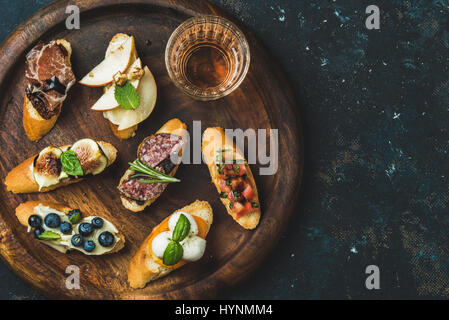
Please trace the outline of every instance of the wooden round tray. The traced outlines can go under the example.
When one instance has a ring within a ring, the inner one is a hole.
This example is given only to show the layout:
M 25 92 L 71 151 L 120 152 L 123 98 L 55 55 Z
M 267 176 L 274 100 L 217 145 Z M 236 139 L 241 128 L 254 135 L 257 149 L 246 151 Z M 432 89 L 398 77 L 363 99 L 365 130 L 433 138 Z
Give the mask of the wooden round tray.
M 79 0 L 75 1 L 58 1 L 42 9 L 17 28 L 4 42 L 0 48 L 0 174 L 2 182 L 9 171 L 24 160 L 49 145 L 58 146 L 68 144 L 85 137 L 112 142 L 118 149 L 118 161 L 102 174 L 73 185 L 48 193 L 15 195 L 6 191 L 3 182 L 0 188 L 0 248 L 3 259 L 21 278 L 27 281 L 45 295 L 52 298 L 115 299 L 189 299 L 218 297 L 219 292 L 242 281 L 258 266 L 275 245 L 288 221 L 296 201 L 301 180 L 303 159 L 301 129 L 292 92 L 280 69 L 250 32 L 240 25 L 248 39 L 251 51 L 251 65 L 248 75 L 240 87 L 227 97 L 211 102 L 200 102 L 191 99 L 178 90 L 168 77 L 164 61 L 165 46 L 170 35 L 177 26 L 194 14 L 216 14 L 230 18 L 226 14 L 206 1 L 177 0 L 172 1 L 154 0 Z M 135 158 L 137 147 L 143 138 L 153 133 L 164 123 L 175 116 L 188 124 L 190 131 L 194 120 L 202 120 L 202 130 L 209 126 L 232 128 L 279 129 L 279 171 L 273 176 L 259 176 L 259 165 L 252 165 L 260 195 L 262 216 L 259 226 L 253 231 L 244 230 L 226 212 L 210 179 L 206 165 L 181 165 L 177 175 L 182 183 L 170 185 L 157 201 L 140 214 L 127 211 L 121 204 L 116 187 L 129 162 Z M 73 47 L 72 64 L 78 80 L 101 60 L 112 36 L 119 32 L 135 35 L 138 54 L 153 72 L 158 86 L 158 98 L 156 107 L 149 119 L 139 125 L 137 136 L 121 142 L 113 135 L 101 112 L 90 111 L 90 107 L 101 95 L 102 89 L 85 87 L 77 84 L 70 91 L 61 115 L 52 131 L 37 143 L 30 142 L 25 135 L 22 124 L 22 106 L 25 87 L 24 73 L 25 55 L 38 40 L 67 39 Z M 202 260 L 187 265 L 139 290 L 132 289 L 127 282 L 127 268 L 129 261 L 151 229 L 173 211 L 197 199 L 210 201 L 214 211 L 214 222 L 208 237 L 208 248 Z M 126 247 L 118 253 L 106 256 L 91 257 L 78 253 L 62 254 L 35 240 L 17 220 L 13 211 L 19 204 L 28 200 L 47 200 L 61 202 L 80 209 L 87 215 L 101 215 L 112 221 L 126 236 Z M 66 7 L 69 3 L 79 5 L 81 12 L 81 30 L 65 29 Z M 67 290 L 65 269 L 70 265 L 80 266 L 81 289 Z

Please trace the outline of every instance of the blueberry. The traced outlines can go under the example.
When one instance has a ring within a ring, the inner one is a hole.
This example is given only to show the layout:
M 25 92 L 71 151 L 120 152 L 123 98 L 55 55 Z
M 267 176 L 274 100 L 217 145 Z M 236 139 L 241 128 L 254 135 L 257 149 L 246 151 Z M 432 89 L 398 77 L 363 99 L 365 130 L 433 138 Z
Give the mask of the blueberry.
M 51 213 L 47 215 L 44 220 L 45 225 L 50 228 L 57 228 L 60 226 L 61 222 L 60 216 L 55 213 Z
M 76 234 L 71 238 L 71 242 L 73 246 L 78 247 L 82 245 L 84 241 L 82 235 L 78 234 Z
M 28 220 L 28 223 L 30 227 L 36 228 L 40 226 L 41 226 L 42 222 L 42 218 L 40 216 L 36 215 L 31 215 Z
M 69 211 L 68 216 L 69 220 L 72 224 L 76 224 L 79 223 L 82 217 L 81 211 L 79 209 L 76 209 Z
M 60 231 L 64 234 L 70 234 L 72 231 L 72 225 L 68 222 L 63 222 L 60 226 Z
M 34 231 L 33 233 L 35 238 L 38 239 L 39 239 L 39 235 L 41 235 L 44 231 L 44 229 L 42 227 L 38 226 Z
M 95 241 L 89 240 L 85 242 L 83 247 L 85 251 L 90 252 L 92 252 L 95 248 L 96 246 L 94 242 Z
M 92 224 L 88 223 L 81 223 L 78 228 L 79 233 L 84 236 L 88 236 L 93 232 L 93 228 Z
M 105 247 L 109 247 L 113 245 L 115 238 L 114 240 L 114 235 L 108 231 L 103 231 L 99 236 L 98 240 L 101 246 Z
M 92 219 L 91 224 L 92 222 L 93 227 L 99 229 L 103 227 L 103 223 L 104 223 L 103 219 L 99 217 L 94 217 L 96 218 Z

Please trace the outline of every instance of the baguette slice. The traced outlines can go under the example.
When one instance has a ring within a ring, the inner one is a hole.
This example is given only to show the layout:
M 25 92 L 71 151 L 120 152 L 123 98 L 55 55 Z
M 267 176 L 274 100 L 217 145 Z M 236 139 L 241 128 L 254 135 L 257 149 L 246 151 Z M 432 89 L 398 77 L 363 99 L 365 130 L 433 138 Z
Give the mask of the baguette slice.
M 207 128 L 203 134 L 202 145 L 202 151 L 204 159 L 209 169 L 212 181 L 219 194 L 221 191 L 218 181 L 218 177 L 215 160 L 216 151 L 222 149 L 232 149 L 237 159 L 244 160 L 246 167 L 248 179 L 258 203 L 260 203 L 258 197 L 258 193 L 254 177 L 248 164 L 240 150 L 238 150 L 232 140 L 226 137 L 224 130 L 219 127 L 210 127 L 212 128 Z M 236 213 L 229 207 L 230 201 L 228 198 L 223 198 L 219 197 L 225 207 L 229 215 L 231 215 L 234 220 L 246 229 L 254 229 L 258 224 L 260 219 L 261 213 L 260 207 L 251 212 L 248 213 L 239 218 L 238 218 Z
M 174 118 L 165 123 L 156 133 L 163 133 L 176 134 L 186 138 L 187 129 L 187 125 L 176 118 Z M 121 198 L 122 203 L 125 207 L 131 211 L 136 212 L 143 211 L 146 207 L 150 205 L 157 200 L 157 197 L 148 200 L 144 203 L 140 205 L 134 200 L 126 197 L 122 195 Z M 119 185 L 126 180 L 133 174 L 133 171 L 128 169 L 125 173 L 120 180 Z M 177 164 L 169 174 L 171 176 L 175 175 L 179 167 Z M 138 151 L 141 147 L 142 143 L 138 146 Z M 180 154 L 181 155 L 181 149 Z
M 6 190 L 15 193 L 23 193 L 46 192 L 62 187 L 82 181 L 85 178 L 71 179 L 52 186 L 43 188 L 39 191 L 39 186 L 34 179 L 30 168 L 37 155 L 34 155 L 26 160 L 10 171 L 5 179 Z M 116 160 L 117 152 L 116 148 L 112 145 L 106 142 L 98 141 L 98 143 L 108 159 L 108 167 Z M 70 145 L 60 147 L 63 148 L 70 147 Z
M 177 266 L 169 267 L 162 265 L 156 262 L 149 251 L 150 242 L 149 242 L 159 225 L 152 229 L 152 231 L 148 237 L 144 241 L 136 253 L 131 260 L 128 269 L 128 281 L 131 287 L 136 289 L 145 287 L 147 283 L 167 275 L 172 271 L 178 268 Z M 213 212 L 209 202 L 197 200 L 195 202 L 180 209 L 175 211 L 173 214 L 179 211 L 187 212 L 193 216 L 196 216 L 202 219 L 206 223 L 207 229 L 206 235 L 207 234 L 213 221 Z M 171 215 L 161 222 L 161 224 L 169 220 Z
M 28 220 L 30 216 L 34 214 L 34 208 L 40 204 L 65 213 L 67 214 L 73 209 L 58 203 L 54 203 L 42 201 L 29 201 L 19 205 L 16 209 L 15 213 L 19 221 L 23 226 L 28 227 Z M 123 234 L 119 232 L 118 237 L 121 239 L 117 246 L 110 251 L 104 254 L 109 254 L 117 252 L 123 248 L 125 244 L 125 238 Z
M 28 137 L 32 141 L 38 141 L 51 130 L 54 126 L 62 110 L 62 106 L 60 106 L 58 114 L 54 115 L 54 116 L 47 120 L 42 117 L 33 106 L 31 102 L 25 93 L 24 97 L 23 110 L 23 124 L 25 132 Z M 67 61 L 68 65 L 72 65 L 70 60 L 72 52 L 71 46 L 69 42 L 63 39 L 56 40 L 57 44 L 63 45 L 68 53 L 67 57 Z

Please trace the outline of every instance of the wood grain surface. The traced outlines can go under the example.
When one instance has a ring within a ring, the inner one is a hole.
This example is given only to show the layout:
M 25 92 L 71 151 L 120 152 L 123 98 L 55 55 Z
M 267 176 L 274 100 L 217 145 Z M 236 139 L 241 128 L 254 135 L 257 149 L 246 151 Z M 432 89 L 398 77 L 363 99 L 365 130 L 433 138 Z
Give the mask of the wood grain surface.
M 22 24 L 5 40 L 0 49 L 0 176 L 3 181 L 7 173 L 25 159 L 49 145 L 65 145 L 85 137 L 107 141 L 115 145 L 119 152 L 117 162 L 103 173 L 77 184 L 48 193 L 17 195 L 7 192 L 3 182 L 0 188 L 0 248 L 2 257 L 19 276 L 50 298 L 117 299 L 180 299 L 213 298 L 244 279 L 259 265 L 275 245 L 288 221 L 297 198 L 301 180 L 303 158 L 301 129 L 292 92 L 277 64 L 248 30 L 241 26 L 248 39 L 251 50 L 251 65 L 247 77 L 239 88 L 230 95 L 217 101 L 203 102 L 192 100 L 176 88 L 169 78 L 164 63 L 165 46 L 172 31 L 188 17 L 199 14 L 215 14 L 227 17 L 225 13 L 205 1 L 178 0 L 174 1 L 140 0 L 80 0 L 76 1 L 58 1 L 39 11 Z M 210 180 L 207 165 L 181 165 L 177 175 L 182 183 L 170 185 L 160 198 L 142 213 L 136 215 L 122 207 L 116 187 L 129 161 L 135 158 L 137 147 L 143 138 L 155 132 L 164 122 L 176 116 L 191 128 L 193 120 L 202 120 L 202 131 L 207 127 L 279 129 L 279 170 L 274 176 L 258 176 L 259 165 L 252 165 L 260 195 L 262 214 L 260 225 L 253 231 L 245 231 L 226 213 Z M 101 112 L 90 111 L 90 106 L 101 96 L 102 90 L 75 85 L 70 91 L 58 121 L 52 131 L 37 143 L 30 142 L 26 137 L 22 125 L 22 104 L 25 87 L 24 70 L 25 55 L 38 40 L 67 39 L 73 47 L 72 64 L 78 80 L 102 59 L 109 40 L 118 32 L 134 35 L 139 56 L 154 74 L 158 87 L 158 102 L 150 118 L 141 124 L 135 138 L 121 142 L 114 136 Z M 149 284 L 145 289 L 133 290 L 128 286 L 126 271 L 130 259 L 151 229 L 174 210 L 192 202 L 197 199 L 210 201 L 214 211 L 214 223 L 209 234 L 207 250 L 202 260 L 189 264 L 166 277 Z M 101 215 L 114 223 L 126 237 L 126 247 L 118 253 L 110 256 L 89 257 L 78 253 L 62 254 L 38 242 L 19 224 L 14 214 L 14 207 L 27 200 L 57 201 L 80 209 L 87 215 Z M 81 30 L 65 29 L 65 9 L 68 4 L 77 4 L 81 10 Z M 81 290 L 68 290 L 65 286 L 65 268 L 70 265 L 80 266 Z

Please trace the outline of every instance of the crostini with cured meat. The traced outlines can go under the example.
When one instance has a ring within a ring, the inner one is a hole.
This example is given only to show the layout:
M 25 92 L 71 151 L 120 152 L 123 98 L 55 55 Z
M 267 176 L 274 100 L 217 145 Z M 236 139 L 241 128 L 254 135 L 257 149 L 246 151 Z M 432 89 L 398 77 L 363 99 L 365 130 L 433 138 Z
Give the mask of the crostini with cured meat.
M 70 60 L 72 51 L 70 43 L 64 39 L 52 40 L 47 44 L 40 42 L 30 50 L 26 57 L 26 69 L 25 76 L 27 84 L 24 98 L 23 109 L 23 125 L 26 134 L 31 141 L 38 141 L 52 129 L 61 113 L 62 105 L 66 98 L 69 90 L 75 83 L 76 79 L 72 69 Z
M 140 212 L 153 203 L 162 193 L 169 183 L 180 182 L 174 176 L 181 162 L 183 149 L 186 141 L 187 129 L 187 125 L 176 118 L 170 120 L 166 123 L 154 134 L 144 139 L 138 148 L 136 161 L 130 163 L 130 168 L 126 171 L 120 180 L 118 187 L 123 205 L 128 209 L 134 212 Z

